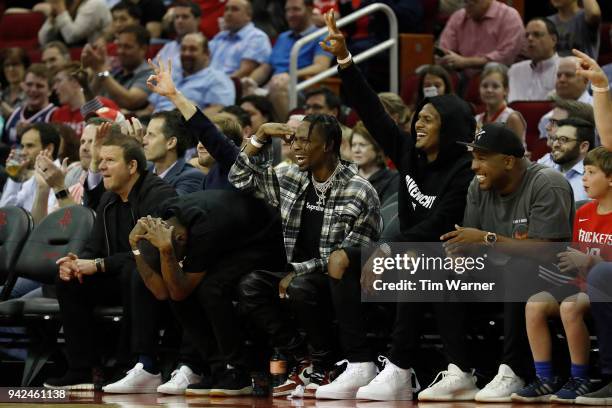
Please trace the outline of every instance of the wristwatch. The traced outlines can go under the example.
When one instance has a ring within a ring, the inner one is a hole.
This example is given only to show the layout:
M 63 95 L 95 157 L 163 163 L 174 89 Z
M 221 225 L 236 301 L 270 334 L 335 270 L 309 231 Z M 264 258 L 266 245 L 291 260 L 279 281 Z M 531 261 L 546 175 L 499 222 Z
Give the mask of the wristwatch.
M 490 232 L 486 232 L 485 236 L 484 237 L 485 244 L 489 246 L 493 246 L 497 241 L 497 235 L 494 233 Z
M 66 189 L 63 189 L 56 192 L 55 191 L 55 196 L 59 201 L 59 199 L 63 199 L 67 197 L 68 197 L 68 193 Z
M 94 261 L 97 273 L 102 273 L 103 271 L 103 259 L 101 258 L 96 258 Z
M 106 70 L 98 73 L 95 75 L 99 78 L 106 78 L 110 76 L 110 71 Z

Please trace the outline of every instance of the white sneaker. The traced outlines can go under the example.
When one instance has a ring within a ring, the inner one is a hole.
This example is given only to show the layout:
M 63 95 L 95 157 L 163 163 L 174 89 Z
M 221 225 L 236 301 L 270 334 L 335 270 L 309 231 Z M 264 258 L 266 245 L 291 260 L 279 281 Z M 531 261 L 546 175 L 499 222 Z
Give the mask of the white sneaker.
M 157 392 L 165 394 L 182 395 L 190 384 L 195 384 L 200 382 L 202 376 L 196 375 L 187 365 L 183 365 L 178 369 L 174 370 L 169 381 L 157 387 Z
M 441 371 L 427 389 L 423 390 L 418 396 L 418 401 L 469 401 L 474 399 L 474 397 L 479 390 L 476 386 L 476 377 L 471 373 L 463 372 L 460 368 L 453 364 L 449 364 L 447 371 Z M 443 377 L 438 381 L 439 376 Z
M 137 363 L 132 369 L 128 371 L 126 376 L 122 379 L 114 383 L 104 386 L 103 391 L 107 393 L 119 393 L 123 394 L 140 393 L 156 393 L 157 387 L 161 386 L 161 374 L 154 375 L 145 371 L 142 363 Z
M 515 374 L 509 366 L 505 364 L 501 364 L 499 368 L 498 373 L 485 387 L 476 394 L 475 400 L 481 402 L 511 402 L 511 395 L 523 388 L 525 384 L 523 380 Z
M 344 359 L 336 365 L 342 364 L 346 362 L 348 364 L 344 372 L 337 377 L 334 381 L 328 384 L 319 386 L 316 390 L 315 395 L 316 399 L 354 399 L 359 388 L 364 386 L 371 382 L 377 374 L 377 370 L 376 366 L 373 362 L 351 363 Z
M 384 363 L 384 369 L 367 385 L 362 387 L 357 391 L 356 398 L 361 399 L 384 401 L 393 401 L 412 400 L 413 396 L 413 392 L 418 392 L 420 388 L 417 379 L 415 390 L 412 386 L 412 379 L 413 369 L 402 369 L 394 364 L 386 358 L 381 356 L 378 360 Z

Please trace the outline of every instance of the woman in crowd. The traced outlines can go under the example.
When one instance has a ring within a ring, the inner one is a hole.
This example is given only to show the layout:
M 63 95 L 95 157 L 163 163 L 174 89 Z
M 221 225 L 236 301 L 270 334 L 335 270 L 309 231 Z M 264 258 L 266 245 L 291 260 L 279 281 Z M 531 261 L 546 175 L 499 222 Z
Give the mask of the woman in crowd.
M 380 92 L 378 95 L 385 109 L 400 128 L 410 134 L 410 126 L 412 117 L 410 109 L 404 102 L 399 95 L 391 92 Z
M 477 125 L 480 129 L 484 124 L 491 123 L 500 123 L 505 125 L 512 130 L 519 136 L 524 144 L 526 132 L 526 122 L 521 113 L 507 106 L 507 99 L 509 88 L 509 81 L 506 67 L 499 65 L 495 65 L 485 68 L 481 76 L 480 87 L 480 97 L 485 106 L 485 111 L 476 116 Z
M 0 94 L 0 107 L 2 111 L 2 117 L 7 118 L 16 108 L 20 107 L 25 98 L 25 94 L 21 86 L 25 76 L 25 72 L 30 64 L 30 60 L 25 50 L 21 48 L 16 47 L 4 49 L 0 57 L 0 65 L 2 69 L 0 72 L 0 82 L 2 86 L 2 90 Z
M 449 73 L 442 67 L 438 65 L 430 65 L 419 71 L 420 73 L 417 99 L 414 104 L 416 106 L 426 97 L 430 97 L 454 93 L 453 85 Z
M 396 171 L 388 169 L 386 165 L 384 153 L 379 145 L 374 139 L 361 121 L 354 126 L 350 139 L 350 143 L 352 155 L 352 160 L 358 167 L 360 175 L 371 183 L 377 192 L 382 206 L 387 203 L 387 199 L 398 191 L 398 183 L 399 175 Z

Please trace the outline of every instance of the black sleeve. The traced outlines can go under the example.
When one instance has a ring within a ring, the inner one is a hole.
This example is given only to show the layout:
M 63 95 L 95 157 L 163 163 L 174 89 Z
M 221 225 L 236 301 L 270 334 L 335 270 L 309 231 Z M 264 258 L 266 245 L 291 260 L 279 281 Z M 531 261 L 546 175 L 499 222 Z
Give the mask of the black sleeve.
M 101 181 L 94 189 L 90 189 L 88 185 L 87 179 L 86 178 L 84 185 L 83 204 L 87 207 L 93 209 L 97 208 L 104 193 L 106 192 L 103 181 Z
M 383 107 L 378 96 L 368 83 L 363 75 L 355 64 L 351 64 L 343 69 L 339 68 L 339 74 L 344 86 L 343 86 L 349 105 L 354 108 L 367 129 L 373 137 L 379 144 L 387 156 L 397 165 L 401 162 L 400 158 L 404 155 L 407 149 L 411 149 L 409 145 L 411 138 L 406 138 L 402 133 L 400 129 Z
M 223 170 L 228 173 L 235 162 L 240 150 L 235 144 L 220 131 L 200 109 L 197 109 L 195 114 L 187 121 L 187 125 L 190 130 L 198 139 Z
M 141 23 L 144 25 L 149 22 L 161 22 L 166 11 L 166 7 L 164 5 L 162 0 L 149 0 L 147 1 L 141 2 L 141 10 L 142 14 L 141 19 Z
M 104 207 L 106 204 L 107 200 L 98 203 L 96 211 L 96 215 L 92 232 L 84 248 L 78 256 L 83 259 L 94 259 L 108 255 L 105 239 L 105 234 L 103 216 Z

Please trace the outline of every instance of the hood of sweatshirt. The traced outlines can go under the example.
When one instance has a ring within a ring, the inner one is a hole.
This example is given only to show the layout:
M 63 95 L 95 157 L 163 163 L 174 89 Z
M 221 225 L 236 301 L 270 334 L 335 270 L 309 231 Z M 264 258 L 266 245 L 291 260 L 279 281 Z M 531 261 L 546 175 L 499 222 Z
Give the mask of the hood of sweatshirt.
M 459 141 L 469 142 L 474 139 L 476 124 L 472 110 L 469 104 L 454 94 L 444 95 L 424 99 L 416 108 L 411 125 L 411 137 L 416 137 L 416 132 L 415 128 L 419 113 L 426 104 L 432 104 L 439 114 L 441 119 L 441 125 L 439 133 L 439 153 L 436 159 L 427 165 L 433 167 L 446 166 L 461 156 L 465 155 L 466 151 L 466 147 L 455 142 Z M 424 153 L 419 151 L 419 157 L 424 158 Z

